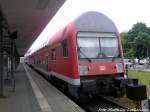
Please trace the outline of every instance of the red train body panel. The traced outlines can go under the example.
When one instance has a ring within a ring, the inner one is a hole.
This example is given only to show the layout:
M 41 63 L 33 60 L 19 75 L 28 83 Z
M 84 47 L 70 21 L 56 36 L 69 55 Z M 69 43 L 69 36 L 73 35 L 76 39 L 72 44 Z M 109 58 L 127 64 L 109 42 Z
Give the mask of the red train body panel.
M 116 78 L 124 79 L 125 70 L 123 60 L 123 54 L 121 44 L 120 36 L 115 26 L 111 20 L 104 15 L 100 13 L 96 12 L 87 12 L 82 15 L 75 20 L 71 22 L 65 27 L 55 34 L 49 41 L 48 45 L 40 49 L 34 53 L 29 57 L 29 64 L 42 71 L 48 75 L 48 76 L 57 78 L 63 81 L 67 84 L 67 89 L 73 96 L 78 97 L 80 92 L 91 93 L 111 93 L 117 90 L 116 89 L 122 91 L 121 85 L 115 85 Z
M 49 52 L 51 52 L 50 49 L 51 49 L 55 48 L 56 50 L 56 60 L 51 60 L 50 58 L 48 66 L 50 72 L 51 71 L 56 72 L 58 73 L 66 76 L 73 79 L 79 79 L 78 72 L 76 68 L 78 67 L 77 64 L 77 57 L 76 46 L 75 41 L 77 40 L 73 37 L 75 37 L 75 31 L 72 30 L 75 30 L 72 23 L 71 23 L 64 29 L 63 29 L 60 31 L 55 35 L 54 36 L 49 42 L 48 47 L 50 48 L 49 50 Z M 67 57 L 62 56 L 62 49 L 61 44 L 63 40 L 66 40 L 66 42 L 68 46 L 68 53 L 69 53 Z

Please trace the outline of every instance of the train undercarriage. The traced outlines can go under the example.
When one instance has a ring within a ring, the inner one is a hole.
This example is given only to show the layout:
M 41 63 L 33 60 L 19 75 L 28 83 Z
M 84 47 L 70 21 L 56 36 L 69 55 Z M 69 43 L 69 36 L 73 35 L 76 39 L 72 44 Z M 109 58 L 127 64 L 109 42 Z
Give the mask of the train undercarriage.
M 68 93 L 72 96 L 78 98 L 82 97 L 83 95 L 86 96 L 101 96 L 108 97 L 106 96 L 120 97 L 124 96 L 126 93 L 126 85 L 136 83 L 137 81 L 137 79 L 126 79 L 122 77 L 103 76 L 86 77 L 81 77 L 80 80 L 80 85 L 75 85 L 69 84 L 66 82 L 54 76 L 51 77 L 51 82 L 53 83 L 60 88 L 63 92 Z

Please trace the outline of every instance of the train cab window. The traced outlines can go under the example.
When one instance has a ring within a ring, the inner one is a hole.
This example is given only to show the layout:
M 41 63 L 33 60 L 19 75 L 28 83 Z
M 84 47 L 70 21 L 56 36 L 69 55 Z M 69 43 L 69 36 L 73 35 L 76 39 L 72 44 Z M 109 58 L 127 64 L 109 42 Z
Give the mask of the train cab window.
M 51 49 L 51 60 L 56 60 L 56 49 Z
M 115 33 L 99 33 L 83 32 L 79 32 L 77 36 L 78 47 L 79 51 L 78 49 L 79 57 L 82 58 L 89 58 L 93 59 L 96 58 L 94 59 L 103 58 L 109 58 L 118 57 L 119 54 L 118 39 Z
M 62 43 L 62 56 L 64 57 L 68 57 L 68 45 L 66 40 L 65 39 Z

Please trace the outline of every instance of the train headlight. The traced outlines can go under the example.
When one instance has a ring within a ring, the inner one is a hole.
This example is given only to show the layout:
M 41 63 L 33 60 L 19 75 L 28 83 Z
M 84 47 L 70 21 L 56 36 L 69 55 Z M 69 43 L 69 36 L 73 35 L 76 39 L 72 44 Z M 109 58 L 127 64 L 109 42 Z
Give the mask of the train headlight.
M 78 68 L 79 74 L 80 75 L 87 75 L 88 73 L 88 66 L 82 65 L 83 66 L 79 65 L 79 70 Z
M 123 71 L 123 67 L 122 63 L 117 63 L 116 66 L 117 73 L 122 73 Z

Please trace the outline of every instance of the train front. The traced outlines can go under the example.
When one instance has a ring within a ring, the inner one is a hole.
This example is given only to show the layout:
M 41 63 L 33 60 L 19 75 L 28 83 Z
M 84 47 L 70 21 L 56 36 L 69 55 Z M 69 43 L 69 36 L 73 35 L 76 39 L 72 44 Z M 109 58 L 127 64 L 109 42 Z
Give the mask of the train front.
M 78 31 L 76 36 L 77 38 L 77 43 L 78 63 L 78 74 L 80 77 L 81 86 L 80 89 L 81 92 L 84 93 L 103 95 L 107 95 L 113 96 L 118 95 L 120 96 L 124 94 L 124 87 L 121 86 L 121 82 L 122 83 L 120 79 L 124 79 L 124 72 L 125 72 L 124 68 L 122 52 L 121 43 L 118 33 L 115 26 L 112 22 L 112 21 L 102 14 L 94 12 L 92 12 L 84 15 L 78 18 L 76 24 L 77 22 L 77 31 Z

